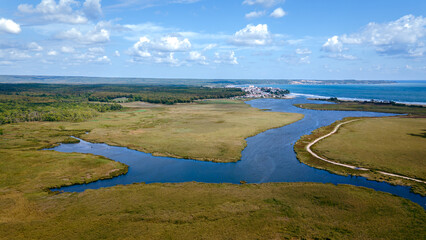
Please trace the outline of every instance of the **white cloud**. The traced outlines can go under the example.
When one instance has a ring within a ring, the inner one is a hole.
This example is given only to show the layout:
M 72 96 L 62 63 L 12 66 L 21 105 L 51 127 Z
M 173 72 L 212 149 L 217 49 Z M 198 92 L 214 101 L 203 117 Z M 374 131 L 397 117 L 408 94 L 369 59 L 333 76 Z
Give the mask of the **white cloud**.
M 215 60 L 214 62 L 219 64 L 223 63 L 236 65 L 237 64 L 238 64 L 237 58 L 234 51 L 231 51 L 227 53 L 222 53 L 216 52 L 215 55 Z
M 92 53 L 100 53 L 98 54 L 103 53 L 105 52 L 105 49 L 101 47 L 91 47 L 93 48 L 89 48 L 88 51 Z
M 147 37 L 141 37 L 138 42 L 134 44 L 133 49 L 137 51 L 147 52 L 147 51 L 170 52 L 178 52 L 187 51 L 191 48 L 191 44 L 189 40 L 186 38 L 183 39 L 175 36 L 165 36 L 155 40 L 151 40 Z
M 323 44 L 322 49 L 323 51 L 330 52 L 342 52 L 343 50 L 343 45 L 341 41 L 340 41 L 338 36 L 334 36 L 330 38 L 329 38 L 326 43 Z
M 83 44 L 95 44 L 108 42 L 110 39 L 110 35 L 109 31 L 103 28 L 99 25 L 98 25 L 93 29 L 84 34 L 75 28 L 71 28 L 71 29 L 60 33 L 56 35 L 57 39 L 74 41 Z
M 212 49 L 218 46 L 216 45 L 218 44 L 209 44 L 203 48 L 203 51 L 211 50 Z
M 120 57 L 120 53 L 117 49 L 114 53 L 114 56 L 119 57 Z
M 34 14 L 38 16 L 42 19 L 51 22 L 58 22 L 74 24 L 79 24 L 86 23 L 88 20 L 81 11 L 75 10 L 75 7 L 79 6 L 79 2 L 74 0 L 60 0 L 57 4 L 55 0 L 42 0 L 38 5 L 34 6 L 30 4 L 21 4 L 18 6 L 18 10 L 23 13 L 30 14 Z
M 278 8 L 274 10 L 270 15 L 272 17 L 276 18 L 280 18 L 286 15 L 286 13 L 282 8 Z
M 24 51 L 17 49 L 0 49 L 0 59 L 4 59 L 4 60 L 9 62 L 14 61 L 18 61 L 25 60 L 31 58 L 31 56 Z
M 265 7 L 271 7 L 278 4 L 283 3 L 286 1 L 284 0 L 244 0 L 243 3 L 243 4 L 248 5 L 253 5 L 257 4 L 261 5 Z
M 50 56 L 55 56 L 59 54 L 55 51 L 53 50 L 50 51 L 46 54 Z
M 92 19 L 97 19 L 101 17 L 102 15 L 101 3 L 99 2 L 102 0 L 86 0 L 83 5 L 83 10 L 86 16 L 87 16 Z
M 12 20 L 3 18 L 0 18 L 0 32 L 4 32 L 8 33 L 17 34 L 21 32 L 21 30 L 20 25 L 16 23 Z
M 299 55 L 308 55 L 312 53 L 311 50 L 307 49 L 309 48 L 299 49 L 299 48 L 295 50 L 295 53 Z
M 425 51 L 424 47 L 426 34 L 426 18 L 422 17 L 423 16 L 416 17 L 412 15 L 406 15 L 394 21 L 383 23 L 377 23 L 371 22 L 359 32 L 347 35 L 345 34 L 339 37 L 335 35 L 333 38 L 339 41 L 340 49 L 342 49 L 342 44 L 373 46 L 377 52 L 381 54 L 394 55 L 402 55 L 414 57 L 422 57 Z M 339 48 L 334 48 L 338 50 Z
M 267 24 L 258 24 L 257 26 L 250 24 L 245 27 L 245 28 L 240 30 L 235 33 L 232 39 L 232 42 L 237 45 L 253 45 L 251 46 L 260 45 L 265 45 L 271 42 L 271 36 L 268 30 L 268 28 Z
M 159 38 L 155 39 L 151 39 L 145 36 L 144 37 L 140 37 L 139 41 L 135 43 L 131 49 L 129 50 L 129 54 L 133 56 L 133 61 L 151 62 L 162 63 L 167 63 L 173 65 L 179 65 L 182 63 L 177 59 L 175 57 L 175 53 L 180 52 L 186 52 L 190 50 L 192 46 L 190 41 L 186 38 L 183 38 L 179 36 L 166 36 Z
M 207 65 L 206 59 L 207 60 L 205 56 L 204 56 L 199 52 L 195 51 L 191 51 L 190 53 L 189 51 L 189 59 L 187 60 L 191 61 L 196 62 L 203 65 Z
M 75 51 L 76 50 L 72 47 L 67 46 L 63 46 L 62 48 L 61 46 L 61 52 L 66 53 L 74 53 Z
M 107 6 L 111 9 L 120 8 L 124 8 L 129 9 L 131 8 L 140 10 L 141 9 L 149 8 L 154 7 L 158 7 L 166 5 L 175 4 L 189 4 L 198 2 L 201 0 L 160 0 L 162 1 L 156 0 L 122 0 L 118 1 L 115 2 L 120 2 L 112 5 Z
M 112 61 L 106 56 L 103 56 L 96 58 L 97 59 L 93 62 L 102 63 L 109 63 Z
M 251 12 L 250 12 L 246 14 L 245 15 L 246 18 L 255 18 L 263 16 L 266 14 L 266 11 L 253 11 Z
M 310 57 L 309 55 L 313 52 L 307 48 L 301 49 L 297 48 L 294 53 L 290 54 L 285 54 L 281 56 L 278 60 L 281 61 L 283 61 L 289 64 L 296 64 L 294 65 L 303 64 L 310 64 Z
M 154 62 L 159 63 L 166 63 L 172 65 L 177 66 L 181 64 L 179 60 L 174 57 L 174 54 L 176 53 L 171 52 L 169 53 L 160 53 L 155 57 L 153 58 Z
M 349 54 L 337 53 L 331 53 L 333 54 L 329 54 L 324 57 L 332 58 L 340 60 L 355 60 L 358 58 L 354 56 Z
M 27 47 L 28 47 L 28 50 L 32 51 L 36 51 L 36 52 L 44 50 L 43 49 L 43 47 L 42 47 L 38 44 L 36 42 L 33 42 L 29 43 Z

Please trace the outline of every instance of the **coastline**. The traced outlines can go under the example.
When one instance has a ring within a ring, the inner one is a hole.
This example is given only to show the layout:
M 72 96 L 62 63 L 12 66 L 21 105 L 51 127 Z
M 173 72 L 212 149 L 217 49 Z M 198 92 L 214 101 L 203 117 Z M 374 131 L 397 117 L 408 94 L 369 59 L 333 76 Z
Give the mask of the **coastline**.
M 310 100 L 328 101 L 331 97 L 309 94 L 292 93 L 289 95 L 293 94 L 295 98 L 296 97 L 299 96 L 303 96 Z M 341 97 L 336 99 L 340 100 L 338 101 L 347 102 L 363 102 L 367 101 L 368 102 L 372 100 L 379 102 L 386 102 L 389 100 L 377 99 L 373 99 L 353 98 L 345 97 Z M 408 106 L 422 106 L 426 107 L 426 102 L 411 102 L 397 101 L 393 101 L 397 104 L 402 104 Z

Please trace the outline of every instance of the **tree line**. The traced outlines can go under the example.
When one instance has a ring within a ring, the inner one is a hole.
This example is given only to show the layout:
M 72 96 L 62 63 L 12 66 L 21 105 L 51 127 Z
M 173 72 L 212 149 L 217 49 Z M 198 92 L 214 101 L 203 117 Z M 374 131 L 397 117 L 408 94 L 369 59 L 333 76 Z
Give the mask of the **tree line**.
M 165 104 L 186 103 L 201 99 L 209 99 L 226 98 L 244 95 L 244 92 L 237 88 L 216 88 L 185 86 L 161 86 L 139 85 L 121 85 L 105 84 L 83 85 L 59 84 L 0 84 L 0 124 L 33 121 L 83 121 L 95 117 L 101 112 L 121 110 L 124 107 L 114 102 L 118 98 L 124 98 L 127 102 L 136 101 L 144 101 L 144 102 Z

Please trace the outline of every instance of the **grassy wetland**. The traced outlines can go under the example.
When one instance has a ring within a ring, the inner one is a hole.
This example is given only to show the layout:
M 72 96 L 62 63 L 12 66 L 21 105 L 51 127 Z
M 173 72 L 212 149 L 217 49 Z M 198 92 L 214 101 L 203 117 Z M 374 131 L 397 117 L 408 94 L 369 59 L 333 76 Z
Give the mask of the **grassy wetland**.
M 297 104 L 297 107 L 308 109 L 321 110 L 351 111 L 363 111 L 380 112 L 400 114 L 406 114 L 416 116 L 426 116 L 426 107 L 417 105 L 409 105 L 394 103 L 368 102 L 352 101 L 348 101 L 332 100 L 335 104 Z
M 181 183 L 136 184 L 85 191 L 81 193 L 51 193 L 48 188 L 94 181 L 105 178 L 110 178 L 127 172 L 127 166 L 102 157 L 88 154 L 52 152 L 39 150 L 65 142 L 75 141 L 71 136 L 173 156 L 225 162 L 238 160 L 245 143 L 244 138 L 273 127 L 283 126 L 302 118 L 300 114 L 275 113 L 254 109 L 240 101 L 223 99 L 171 105 L 150 104 L 138 102 L 125 103 L 123 108 L 100 112 L 85 120 L 65 121 L 37 121 L 0 124 L 0 239 L 242 239 L 384 239 L 421 239 L 425 234 L 426 213 L 422 207 L 406 199 L 370 189 L 345 185 L 306 183 L 228 184 Z M 47 100 L 52 97 L 24 96 L 29 101 Z
M 426 122 L 426 118 L 389 117 L 387 118 L 365 118 L 342 125 L 338 132 L 322 140 L 313 146 L 312 150 L 316 153 L 332 161 L 370 169 L 370 171 L 366 171 L 354 170 L 330 164 L 316 159 L 305 151 L 306 143 L 330 132 L 337 124 L 346 120 L 340 121 L 329 126 L 315 130 L 311 135 L 302 137 L 295 146 L 298 157 L 301 161 L 315 167 L 325 169 L 340 174 L 345 174 L 361 175 L 376 180 L 389 182 L 395 184 L 412 186 L 414 192 L 426 196 L 426 188 L 424 183 L 420 183 L 395 177 L 388 176 L 378 173 L 378 170 L 422 180 L 426 180 L 426 173 L 424 168 L 426 152 L 424 148 L 426 141 L 423 135 Z
M 300 161 L 314 167 L 327 170 L 334 173 L 344 175 L 357 175 L 366 177 L 372 180 L 384 181 L 394 184 L 411 186 L 413 192 L 426 196 L 426 187 L 424 183 L 419 183 L 414 181 L 381 174 L 377 171 L 382 171 L 423 180 L 426 180 L 426 174 L 424 170 L 424 158 L 426 154 L 424 147 L 426 142 L 424 136 L 424 127 L 426 123 L 426 106 L 410 106 L 401 104 L 385 103 L 334 101 L 338 104 L 301 104 L 296 107 L 319 110 L 366 111 L 384 112 L 405 114 L 409 116 L 398 117 L 375 118 L 371 119 L 365 118 L 343 125 L 336 133 L 312 146 L 313 151 L 323 157 L 332 161 L 370 169 L 367 171 L 356 170 L 334 165 L 317 159 L 306 151 L 306 146 L 314 140 L 331 132 L 337 124 L 354 119 L 348 118 L 334 123 L 328 126 L 317 129 L 312 134 L 304 136 L 296 143 L 294 148 Z

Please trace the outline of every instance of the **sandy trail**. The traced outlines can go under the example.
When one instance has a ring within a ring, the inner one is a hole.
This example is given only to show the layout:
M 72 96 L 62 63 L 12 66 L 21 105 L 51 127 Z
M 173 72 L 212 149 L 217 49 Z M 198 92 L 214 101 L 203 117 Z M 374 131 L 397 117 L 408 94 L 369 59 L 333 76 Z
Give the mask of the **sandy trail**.
M 321 140 L 326 138 L 336 133 L 341 126 L 348 123 L 356 121 L 360 120 L 359 119 L 355 119 L 353 120 L 347 121 L 339 124 L 329 133 L 316 139 L 310 143 L 306 146 L 306 150 L 314 157 L 326 162 L 336 165 L 362 171 L 369 171 L 370 169 L 358 167 L 352 165 L 335 162 L 322 157 L 313 152 L 311 149 L 312 146 Z M 422 183 L 426 183 L 426 182 L 422 180 L 396 174 L 380 171 L 376 171 L 379 173 L 390 176 L 397 177 Z

